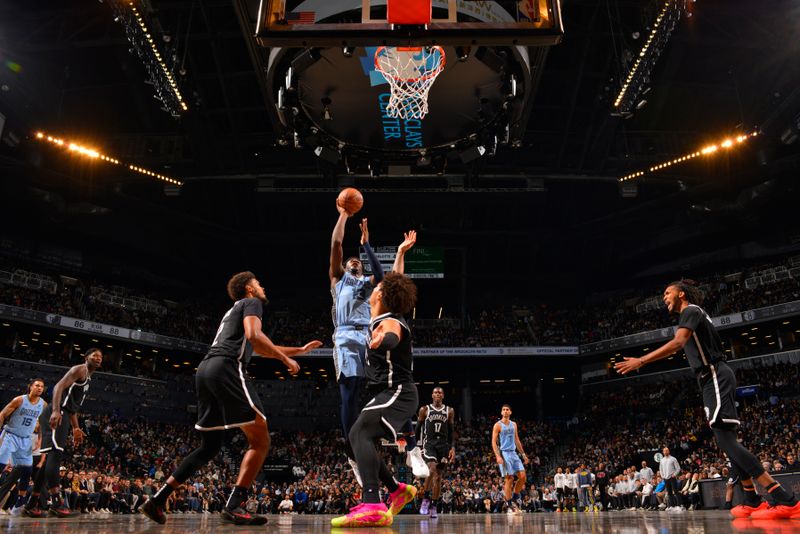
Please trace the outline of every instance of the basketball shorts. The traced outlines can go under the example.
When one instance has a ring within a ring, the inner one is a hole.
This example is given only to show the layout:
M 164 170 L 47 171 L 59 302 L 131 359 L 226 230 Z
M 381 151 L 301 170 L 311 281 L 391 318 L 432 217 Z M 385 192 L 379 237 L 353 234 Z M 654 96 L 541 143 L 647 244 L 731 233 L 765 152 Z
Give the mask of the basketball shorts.
M 423 457 L 426 462 L 435 462 L 440 464 L 444 464 L 448 463 L 450 447 L 448 443 L 441 441 L 437 441 L 433 442 L 425 442 L 423 449 Z
M 336 328 L 333 336 L 334 346 L 333 354 L 337 381 L 342 377 L 364 376 L 364 364 L 366 356 L 367 336 L 367 326 L 359 327 L 344 325 Z
M 0 435 L 0 464 L 8 465 L 11 464 L 15 466 L 32 466 L 32 441 L 31 437 L 22 437 L 4 430 Z
M 369 417 L 374 418 L 385 430 L 384 437 L 393 443 L 397 440 L 397 435 L 414 415 L 417 409 L 419 400 L 417 389 L 414 383 L 403 383 L 391 389 L 381 390 L 375 394 L 362 410 L 359 419 Z
M 504 463 L 499 465 L 501 476 L 512 476 L 519 472 L 521 472 L 525 470 L 523 462 L 519 457 L 516 451 L 500 451 L 503 457 Z
M 39 425 L 42 436 L 42 440 L 40 450 L 41 453 L 46 453 L 55 450 L 64 451 L 67 445 L 69 437 L 71 425 L 71 413 L 62 410 L 62 415 L 61 422 L 57 428 L 53 429 L 50 428 L 50 419 L 53 409 L 52 405 L 48 405 L 43 411 L 39 418 Z
M 195 428 L 201 431 L 223 430 L 240 427 L 254 423 L 258 417 L 266 421 L 261 400 L 250 378 L 245 375 L 242 363 L 233 358 L 224 356 L 215 356 L 203 360 L 199 365 L 195 378 L 196 386 L 198 418 Z
M 736 380 L 733 370 L 723 361 L 710 366 L 707 370 L 701 372 L 698 378 L 701 387 L 705 414 L 710 426 L 717 428 L 731 428 L 740 424 L 735 403 Z

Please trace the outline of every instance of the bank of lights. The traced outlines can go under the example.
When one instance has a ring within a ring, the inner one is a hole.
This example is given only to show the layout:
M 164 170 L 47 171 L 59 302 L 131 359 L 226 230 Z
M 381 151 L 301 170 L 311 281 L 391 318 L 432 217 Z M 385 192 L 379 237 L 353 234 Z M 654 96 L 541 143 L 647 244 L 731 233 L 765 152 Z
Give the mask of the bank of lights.
M 708 145 L 696 151 L 674 159 L 652 166 L 647 170 L 640 170 L 619 178 L 619 182 L 629 181 L 640 177 L 648 173 L 653 173 L 678 164 L 703 156 L 711 156 L 722 150 L 729 150 L 738 145 L 743 143 L 749 139 L 758 135 L 758 132 L 753 132 L 748 134 L 740 135 L 736 137 L 727 138 L 715 144 Z
M 188 106 L 183 99 L 176 82 L 172 74 L 160 54 L 156 46 L 153 38 L 146 26 L 143 19 L 132 1 L 128 3 L 139 26 L 153 53 L 171 88 L 181 107 L 184 111 L 188 110 Z
M 115 165 L 126 165 L 132 171 L 158 179 L 173 185 L 182 186 L 183 182 L 160 174 L 141 167 L 130 164 L 125 164 L 115 158 L 102 154 L 98 150 L 40 132 L 36 132 L 35 137 L 38 140 L 49 143 L 64 148 L 69 151 L 94 159 L 100 160 Z

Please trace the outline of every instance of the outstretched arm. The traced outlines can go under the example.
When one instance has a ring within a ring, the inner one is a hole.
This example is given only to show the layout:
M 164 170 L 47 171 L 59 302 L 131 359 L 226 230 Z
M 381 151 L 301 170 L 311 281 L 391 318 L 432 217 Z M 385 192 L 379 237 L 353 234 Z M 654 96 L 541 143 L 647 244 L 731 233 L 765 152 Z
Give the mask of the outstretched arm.
M 393 267 L 393 271 L 400 274 L 404 274 L 404 259 L 405 253 L 413 247 L 416 242 L 416 231 L 412 230 L 404 234 L 404 241 L 399 245 Z
M 296 374 L 300 369 L 299 365 L 276 345 L 263 333 L 261 319 L 257 316 L 251 315 L 244 317 L 245 336 L 252 346 L 255 352 L 265 357 L 280 360 L 289 370 L 292 374 Z
M 632 371 L 640 368 L 649 363 L 666 358 L 683 348 L 692 334 L 692 330 L 685 328 L 678 328 L 673 339 L 663 345 L 654 351 L 642 357 L 636 358 L 625 357 L 623 362 L 616 363 L 614 367 L 617 372 L 624 375 Z
M 313 350 L 322 346 L 322 342 L 318 340 L 314 340 L 305 344 L 304 346 L 300 347 L 294 347 L 276 346 L 277 350 L 278 349 L 288 356 L 291 357 L 301 356 Z
M 330 263 L 329 270 L 329 277 L 332 285 L 336 283 L 344 274 L 344 270 L 342 266 L 343 258 L 343 249 L 342 245 L 344 237 L 344 233 L 347 220 L 350 216 L 342 207 L 337 204 L 337 210 L 339 213 L 339 217 L 333 231 L 331 241 Z

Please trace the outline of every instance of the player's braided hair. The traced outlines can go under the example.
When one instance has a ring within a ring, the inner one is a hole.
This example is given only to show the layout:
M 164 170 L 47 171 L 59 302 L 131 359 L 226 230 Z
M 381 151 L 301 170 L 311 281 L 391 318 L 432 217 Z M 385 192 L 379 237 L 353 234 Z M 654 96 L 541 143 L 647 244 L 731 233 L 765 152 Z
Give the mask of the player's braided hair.
M 228 294 L 232 300 L 237 301 L 246 297 L 246 285 L 256 277 L 251 271 L 244 271 L 236 274 L 232 276 L 227 285 L 227 290 Z
M 680 279 L 682 280 L 670 283 L 668 287 L 671 286 L 677 287 L 680 291 L 684 292 L 687 301 L 692 304 L 700 305 L 703 301 L 704 297 L 703 293 L 699 288 L 694 280 L 688 279 Z
M 398 273 L 392 272 L 385 275 L 381 283 L 382 301 L 387 308 L 393 313 L 404 314 L 410 313 L 416 304 L 417 294 L 417 288 L 413 281 L 407 277 Z

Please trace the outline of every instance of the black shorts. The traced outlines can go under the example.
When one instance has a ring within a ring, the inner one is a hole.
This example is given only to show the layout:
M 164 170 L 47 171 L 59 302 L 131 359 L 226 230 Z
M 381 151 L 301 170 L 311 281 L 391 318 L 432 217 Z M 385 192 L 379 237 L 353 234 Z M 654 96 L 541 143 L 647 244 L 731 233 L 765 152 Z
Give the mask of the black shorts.
M 422 455 L 426 462 L 436 462 L 440 464 L 448 464 L 450 447 L 446 442 L 440 441 L 434 442 L 426 442 L 424 443 Z
M 196 376 L 196 384 L 198 419 L 195 428 L 202 431 L 222 430 L 244 426 L 255 422 L 258 416 L 266 421 L 261 400 L 251 380 L 245 375 L 242 363 L 230 357 L 216 356 L 204 360 L 199 364 Z
M 418 406 L 418 392 L 414 383 L 403 383 L 391 389 L 380 390 L 376 393 L 368 388 L 368 394 L 375 394 L 362 410 L 359 419 L 367 417 L 374 417 L 386 430 L 384 437 L 394 443 L 397 439 L 397 435 L 415 414 Z
M 735 403 L 736 380 L 733 370 L 723 361 L 713 365 L 699 375 L 698 379 L 701 387 L 705 413 L 710 426 L 717 428 L 731 428 L 740 424 Z
M 50 429 L 50 419 L 52 412 L 52 405 L 48 405 L 41 413 L 39 419 L 40 430 L 42 437 L 41 446 L 39 450 L 43 454 L 53 450 L 64 451 L 68 442 L 70 431 L 71 421 L 70 423 L 71 416 L 70 412 L 62 411 L 62 417 L 60 425 L 55 429 Z

